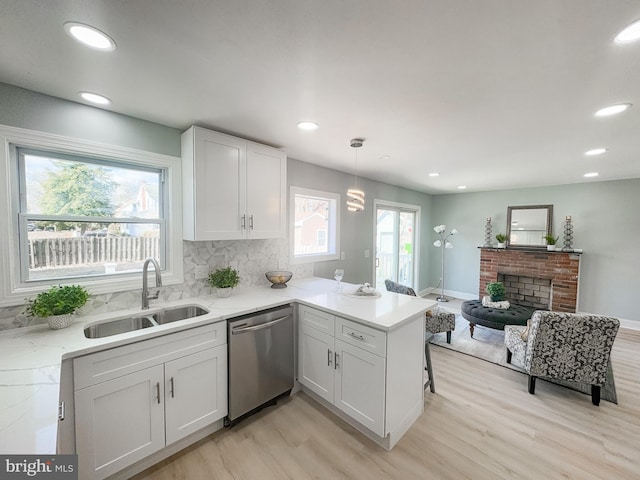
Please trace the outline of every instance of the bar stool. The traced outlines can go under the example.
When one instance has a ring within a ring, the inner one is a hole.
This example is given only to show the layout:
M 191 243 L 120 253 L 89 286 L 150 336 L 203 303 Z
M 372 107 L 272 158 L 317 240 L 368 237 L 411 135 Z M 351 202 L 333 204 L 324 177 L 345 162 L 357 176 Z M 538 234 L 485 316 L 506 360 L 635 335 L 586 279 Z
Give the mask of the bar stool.
M 428 385 L 432 393 L 435 393 L 435 388 L 433 372 L 431 359 L 430 354 L 429 344 L 435 335 L 429 331 L 425 331 L 425 354 L 426 364 L 425 369 L 427 372 L 429 377 L 424 384 L 425 391 Z

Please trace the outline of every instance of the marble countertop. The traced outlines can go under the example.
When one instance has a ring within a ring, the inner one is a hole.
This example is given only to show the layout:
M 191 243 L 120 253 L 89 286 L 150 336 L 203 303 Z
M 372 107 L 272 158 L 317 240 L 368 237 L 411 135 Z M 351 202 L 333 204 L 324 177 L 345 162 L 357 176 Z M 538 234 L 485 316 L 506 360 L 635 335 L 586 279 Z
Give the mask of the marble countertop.
M 292 280 L 286 289 L 272 289 L 268 286 L 237 288 L 230 297 L 201 296 L 168 303 L 152 303 L 147 313 L 152 313 L 165 307 L 180 305 L 199 305 L 208 309 L 211 313 L 198 317 L 100 339 L 86 339 L 83 332 L 84 328 L 93 323 L 140 314 L 141 310 L 137 308 L 95 315 L 80 317 L 69 327 L 61 330 L 50 330 L 47 324 L 8 330 L 0 332 L 0 454 L 51 454 L 56 452 L 57 424 L 61 364 L 63 360 L 175 332 L 292 302 L 306 304 L 385 331 L 391 330 L 430 308 L 436 303 L 430 300 L 381 291 L 378 297 L 357 297 L 352 294 L 359 286 L 343 283 L 343 292 L 336 292 L 336 281 L 312 277 Z

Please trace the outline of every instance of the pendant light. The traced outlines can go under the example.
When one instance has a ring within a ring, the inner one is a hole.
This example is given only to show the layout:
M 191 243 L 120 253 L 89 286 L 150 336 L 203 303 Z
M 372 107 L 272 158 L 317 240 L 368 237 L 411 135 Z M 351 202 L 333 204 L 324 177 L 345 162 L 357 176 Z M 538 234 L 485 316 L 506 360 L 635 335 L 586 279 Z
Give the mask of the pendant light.
M 364 201 L 365 193 L 358 187 L 357 180 L 357 167 L 358 169 L 357 161 L 358 157 L 357 152 L 357 148 L 360 148 L 363 144 L 364 140 L 360 139 L 352 139 L 350 142 L 350 146 L 356 150 L 355 173 L 354 186 L 347 190 L 347 210 L 350 212 L 359 212 L 364 210 Z

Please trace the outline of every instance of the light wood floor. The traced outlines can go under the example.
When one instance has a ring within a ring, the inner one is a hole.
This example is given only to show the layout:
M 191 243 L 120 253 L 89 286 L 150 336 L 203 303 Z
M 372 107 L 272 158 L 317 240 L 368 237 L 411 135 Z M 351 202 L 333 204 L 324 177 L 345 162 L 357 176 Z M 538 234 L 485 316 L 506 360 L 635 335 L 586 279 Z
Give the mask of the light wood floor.
M 135 480 L 202 479 L 270 480 L 337 479 L 564 479 L 599 480 L 640 479 L 640 331 L 621 330 L 614 345 L 613 364 L 619 401 L 618 405 L 602 401 L 599 407 L 592 406 L 589 396 L 539 380 L 534 395 L 528 395 L 525 375 L 491 363 L 436 346 L 431 349 L 436 383 L 436 394 L 425 392 L 425 412 L 391 452 L 383 450 L 321 407 L 306 395 L 298 394 L 229 429 L 222 430 L 137 476 Z

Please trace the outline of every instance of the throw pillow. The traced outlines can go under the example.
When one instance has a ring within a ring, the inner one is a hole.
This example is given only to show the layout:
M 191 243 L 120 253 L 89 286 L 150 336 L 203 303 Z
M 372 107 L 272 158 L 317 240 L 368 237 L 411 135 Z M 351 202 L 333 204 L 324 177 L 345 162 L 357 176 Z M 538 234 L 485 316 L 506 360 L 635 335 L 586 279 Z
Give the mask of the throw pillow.
M 527 342 L 528 338 L 529 331 L 530 325 L 530 320 L 531 319 L 527 320 L 527 324 L 525 330 L 523 330 L 520 336 L 523 341 Z

